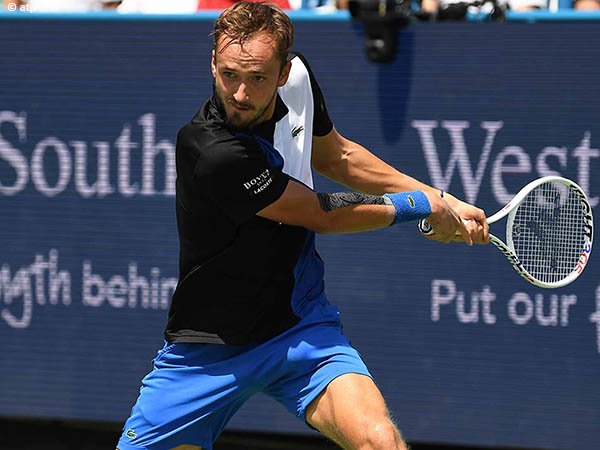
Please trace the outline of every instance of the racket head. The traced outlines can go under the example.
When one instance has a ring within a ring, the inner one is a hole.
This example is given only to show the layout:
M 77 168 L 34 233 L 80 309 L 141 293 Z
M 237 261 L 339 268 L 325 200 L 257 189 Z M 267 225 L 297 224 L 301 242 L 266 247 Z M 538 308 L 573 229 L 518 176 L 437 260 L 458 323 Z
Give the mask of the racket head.
M 531 182 L 520 191 L 511 202 L 511 208 L 503 208 L 504 214 L 507 214 L 506 237 L 507 246 L 517 257 L 522 270 L 521 275 L 528 281 L 537 286 L 544 288 L 558 288 L 568 285 L 581 275 L 590 258 L 593 240 L 593 218 L 592 209 L 586 194 L 575 182 L 559 176 L 547 176 Z

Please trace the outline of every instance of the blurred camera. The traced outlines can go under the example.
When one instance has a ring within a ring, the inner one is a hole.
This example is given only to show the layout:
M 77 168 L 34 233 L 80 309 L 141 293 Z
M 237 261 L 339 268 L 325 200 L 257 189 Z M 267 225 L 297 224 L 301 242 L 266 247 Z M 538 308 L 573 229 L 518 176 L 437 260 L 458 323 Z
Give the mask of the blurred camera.
M 366 35 L 365 42 L 365 50 L 368 59 L 374 62 L 387 62 L 392 61 L 395 57 L 397 45 L 398 34 L 398 30 L 409 23 L 412 12 L 411 2 L 408 0 L 349 0 L 348 7 L 350 13 L 353 18 L 361 22 L 364 26 Z
M 476 16 L 475 20 L 489 20 L 499 22 L 505 21 L 506 6 L 497 0 L 482 0 L 452 1 L 440 0 L 438 11 L 434 13 L 412 10 L 412 0 L 349 0 L 348 7 L 350 13 L 354 20 L 360 21 L 363 25 L 366 33 L 365 42 L 365 49 L 368 60 L 375 62 L 388 62 L 394 59 L 396 53 L 399 29 L 409 24 L 411 20 L 428 21 L 465 21 L 470 12 Z

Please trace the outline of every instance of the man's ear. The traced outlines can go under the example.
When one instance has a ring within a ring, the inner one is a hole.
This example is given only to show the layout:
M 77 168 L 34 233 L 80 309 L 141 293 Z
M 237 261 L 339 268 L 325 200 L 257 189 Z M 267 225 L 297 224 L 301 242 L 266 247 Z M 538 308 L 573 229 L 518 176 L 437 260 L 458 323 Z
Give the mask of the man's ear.
M 280 87 L 284 86 L 288 79 L 291 68 L 291 61 L 287 61 L 283 67 L 280 73 L 278 81 L 278 87 Z
M 216 54 L 214 49 L 212 50 L 211 65 L 211 71 L 214 78 L 216 78 L 216 72 L 217 74 L 216 65 Z

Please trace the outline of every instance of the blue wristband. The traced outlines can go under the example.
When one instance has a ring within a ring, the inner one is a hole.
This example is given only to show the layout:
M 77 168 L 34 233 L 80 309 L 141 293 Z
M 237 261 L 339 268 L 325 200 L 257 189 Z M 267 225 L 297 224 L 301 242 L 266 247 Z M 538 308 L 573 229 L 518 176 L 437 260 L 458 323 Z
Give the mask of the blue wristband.
M 415 191 L 387 194 L 383 195 L 390 199 L 396 211 L 395 218 L 392 225 L 405 222 L 427 218 L 431 213 L 431 206 L 427 197 L 422 191 L 417 190 Z

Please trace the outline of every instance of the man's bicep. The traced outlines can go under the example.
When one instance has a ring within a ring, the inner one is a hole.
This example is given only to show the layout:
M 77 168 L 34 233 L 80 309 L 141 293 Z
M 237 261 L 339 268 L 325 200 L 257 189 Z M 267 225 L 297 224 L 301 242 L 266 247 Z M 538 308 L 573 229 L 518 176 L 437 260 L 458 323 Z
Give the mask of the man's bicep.
M 301 226 L 315 231 L 319 228 L 325 218 L 326 213 L 321 207 L 316 193 L 302 184 L 294 180 L 289 180 L 284 192 L 278 199 L 257 213 L 261 217 L 288 225 Z
M 344 138 L 333 128 L 326 136 L 313 136 L 312 141 L 312 146 L 311 163 L 314 169 L 321 174 L 336 181 L 340 182 L 336 173 L 343 162 L 345 157 L 345 153 Z

